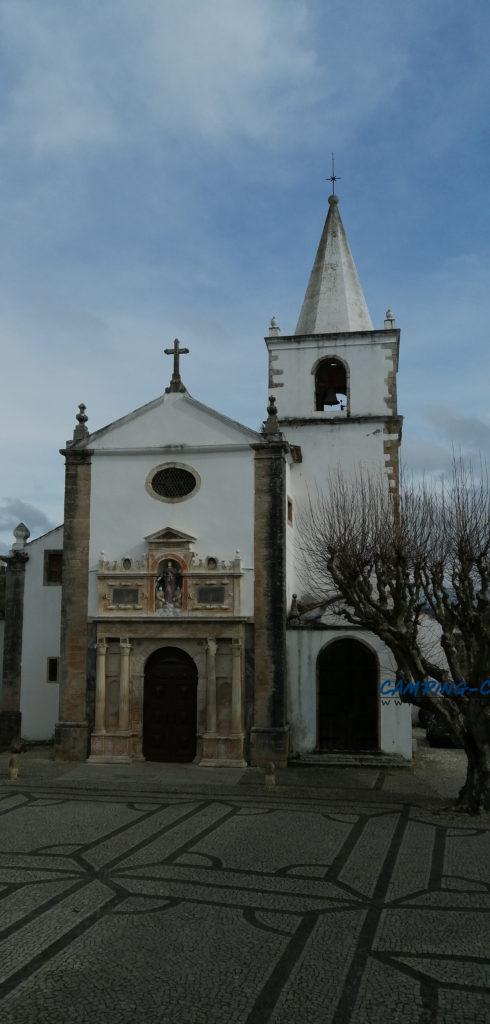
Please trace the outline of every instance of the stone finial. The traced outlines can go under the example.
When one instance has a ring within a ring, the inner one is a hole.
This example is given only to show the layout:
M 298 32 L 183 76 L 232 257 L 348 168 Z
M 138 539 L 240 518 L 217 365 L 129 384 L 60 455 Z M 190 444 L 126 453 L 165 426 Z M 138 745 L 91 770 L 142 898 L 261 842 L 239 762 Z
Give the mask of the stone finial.
M 26 525 L 21 521 L 17 526 L 13 532 L 14 533 L 15 541 L 12 546 L 12 550 L 17 551 L 24 549 L 26 545 L 27 541 L 30 536 L 30 532 Z
M 393 313 L 390 308 L 386 312 L 384 324 L 384 329 L 393 329 L 395 326 L 395 321 Z
M 269 404 L 267 408 L 268 417 L 264 424 L 264 435 L 280 434 L 279 424 L 277 416 L 276 401 L 274 396 L 269 396 Z
M 78 405 L 79 411 L 76 416 L 77 424 L 73 433 L 73 440 L 75 441 L 83 439 L 90 434 L 86 425 L 88 418 L 85 412 L 86 406 L 83 402 Z
M 289 617 L 291 619 L 299 619 L 300 615 L 299 614 L 297 594 L 293 592 L 292 597 L 290 612 Z
M 269 336 L 279 336 L 281 332 L 276 316 L 273 316 L 270 323 L 269 332 Z

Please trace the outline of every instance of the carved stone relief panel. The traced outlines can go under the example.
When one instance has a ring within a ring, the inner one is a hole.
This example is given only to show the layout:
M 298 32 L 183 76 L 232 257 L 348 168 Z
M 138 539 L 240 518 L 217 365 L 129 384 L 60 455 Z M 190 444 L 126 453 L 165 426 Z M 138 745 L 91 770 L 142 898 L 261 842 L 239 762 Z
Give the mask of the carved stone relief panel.
M 240 586 L 242 574 L 239 552 L 228 563 L 214 555 L 208 555 L 202 558 L 191 550 L 191 538 L 167 537 L 174 540 L 175 549 L 161 547 L 161 537 L 155 534 L 149 543 L 150 553 L 137 559 L 127 556 L 112 560 L 101 554 L 98 572 L 98 614 L 103 615 L 133 617 L 143 615 L 155 615 L 169 617 L 191 614 L 217 617 L 240 614 Z M 161 534 L 169 534 L 174 531 L 165 530 Z

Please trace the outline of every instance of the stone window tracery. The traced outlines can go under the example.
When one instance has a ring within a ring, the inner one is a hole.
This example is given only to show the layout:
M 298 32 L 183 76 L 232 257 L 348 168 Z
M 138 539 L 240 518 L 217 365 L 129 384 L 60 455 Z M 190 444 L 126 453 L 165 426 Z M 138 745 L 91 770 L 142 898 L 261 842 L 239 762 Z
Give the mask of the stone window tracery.
M 169 463 L 158 466 L 151 470 L 146 479 L 146 489 L 151 496 L 165 502 L 178 502 L 190 498 L 200 487 L 200 476 L 192 467 L 179 463 Z

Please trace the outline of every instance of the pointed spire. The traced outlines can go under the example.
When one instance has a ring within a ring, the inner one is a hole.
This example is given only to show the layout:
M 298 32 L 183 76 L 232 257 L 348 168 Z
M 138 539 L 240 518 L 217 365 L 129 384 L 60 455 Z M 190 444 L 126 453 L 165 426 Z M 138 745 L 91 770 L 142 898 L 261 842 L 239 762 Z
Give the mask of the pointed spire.
M 374 330 L 338 208 L 338 196 L 332 193 L 329 197 L 329 210 L 310 277 L 295 334 L 301 335 Z

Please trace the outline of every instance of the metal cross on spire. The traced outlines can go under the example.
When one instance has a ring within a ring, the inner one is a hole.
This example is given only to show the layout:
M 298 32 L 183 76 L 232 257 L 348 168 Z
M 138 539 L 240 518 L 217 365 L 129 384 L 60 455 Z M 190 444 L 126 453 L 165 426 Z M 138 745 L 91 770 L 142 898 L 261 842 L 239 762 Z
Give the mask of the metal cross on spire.
M 332 172 L 330 176 L 325 180 L 330 180 L 332 183 L 332 195 L 335 195 L 335 183 L 337 180 L 341 180 L 341 178 L 335 175 L 334 157 L 334 153 L 332 151 Z
M 173 370 L 170 385 L 165 389 L 165 393 L 169 393 L 176 392 L 181 393 L 187 391 L 181 379 L 180 372 L 180 356 L 183 354 L 189 354 L 189 348 L 179 348 L 180 342 L 177 338 L 174 341 L 173 348 L 168 348 L 163 351 L 167 355 L 173 355 L 174 359 Z

